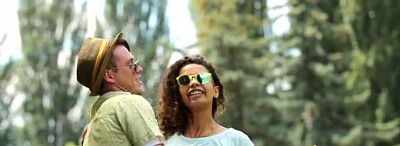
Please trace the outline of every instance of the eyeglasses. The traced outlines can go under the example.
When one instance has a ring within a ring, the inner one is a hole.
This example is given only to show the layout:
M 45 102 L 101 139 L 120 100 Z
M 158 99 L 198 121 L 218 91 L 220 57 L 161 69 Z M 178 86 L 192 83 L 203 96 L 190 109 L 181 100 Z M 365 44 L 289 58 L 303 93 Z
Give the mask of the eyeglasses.
M 195 77 L 197 81 L 202 84 L 207 84 L 211 79 L 211 73 L 203 72 L 201 73 L 196 74 L 188 75 L 190 74 L 185 74 L 179 75 L 176 79 L 179 85 L 181 86 L 185 86 L 189 84 Z
M 127 67 L 132 70 L 137 74 L 139 73 L 139 68 L 138 70 L 139 62 L 137 59 L 135 62 L 129 65 L 123 66 L 116 66 L 110 67 L 110 69 L 113 68 L 127 68 Z

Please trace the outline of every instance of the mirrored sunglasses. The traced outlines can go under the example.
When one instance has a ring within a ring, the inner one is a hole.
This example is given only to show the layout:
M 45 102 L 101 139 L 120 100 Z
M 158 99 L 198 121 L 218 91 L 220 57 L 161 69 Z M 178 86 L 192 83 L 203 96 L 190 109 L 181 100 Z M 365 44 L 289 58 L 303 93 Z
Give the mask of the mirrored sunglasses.
M 185 74 L 179 75 L 176 79 L 179 85 L 181 86 L 185 86 L 189 84 L 195 77 L 197 81 L 202 84 L 207 84 L 211 79 L 211 73 L 205 72 L 201 72 L 203 73 L 193 74 L 194 75 Z

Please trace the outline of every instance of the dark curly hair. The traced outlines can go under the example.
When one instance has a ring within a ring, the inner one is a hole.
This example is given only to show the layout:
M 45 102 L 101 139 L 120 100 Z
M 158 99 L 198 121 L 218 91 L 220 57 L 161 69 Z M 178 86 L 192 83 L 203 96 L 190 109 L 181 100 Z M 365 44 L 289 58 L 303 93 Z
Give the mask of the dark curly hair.
M 202 56 L 198 55 L 194 56 L 187 56 L 177 61 L 168 68 L 164 74 L 162 79 L 160 88 L 161 98 L 159 104 L 158 118 L 160 122 L 160 127 L 162 131 L 164 136 L 167 138 L 171 136 L 176 132 L 183 133 L 188 125 L 189 116 L 191 115 L 191 111 L 186 107 L 181 97 L 179 90 L 179 86 L 175 78 L 179 75 L 181 68 L 189 64 L 196 64 L 203 65 L 212 75 L 212 79 L 215 86 L 219 86 L 219 98 L 213 98 L 212 109 L 212 115 L 214 118 L 217 111 L 222 112 L 226 106 L 224 105 L 225 99 L 223 90 L 223 86 L 217 75 L 214 66 L 210 63 L 204 60 Z

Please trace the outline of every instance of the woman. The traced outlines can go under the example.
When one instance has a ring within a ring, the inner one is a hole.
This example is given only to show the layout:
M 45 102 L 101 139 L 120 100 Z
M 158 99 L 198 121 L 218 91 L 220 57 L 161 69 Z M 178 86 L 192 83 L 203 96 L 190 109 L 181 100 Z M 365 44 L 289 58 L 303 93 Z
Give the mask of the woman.
M 211 145 L 214 146 L 252 146 L 254 145 L 246 134 L 232 128 L 226 128 L 217 123 L 214 119 L 216 112 L 224 110 L 224 105 L 225 97 L 223 91 L 223 86 L 217 75 L 214 67 L 200 56 L 195 56 L 185 57 L 176 62 L 165 72 L 161 86 L 161 97 L 158 117 L 161 123 L 160 127 L 164 135 L 168 139 L 165 145 L 178 146 L 182 145 L 205 146 Z

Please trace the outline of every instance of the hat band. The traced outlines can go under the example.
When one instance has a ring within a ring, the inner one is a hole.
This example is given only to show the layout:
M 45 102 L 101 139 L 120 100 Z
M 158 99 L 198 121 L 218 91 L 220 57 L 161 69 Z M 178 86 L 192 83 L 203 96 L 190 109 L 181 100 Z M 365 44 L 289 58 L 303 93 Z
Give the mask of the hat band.
M 96 78 L 98 74 L 98 70 L 99 72 L 98 68 L 100 67 L 100 62 L 102 61 L 102 57 L 105 55 L 103 55 L 105 51 L 106 46 L 109 40 L 103 40 L 100 46 L 99 52 L 96 57 L 94 69 L 92 74 L 91 87 L 93 87 L 95 83 Z

